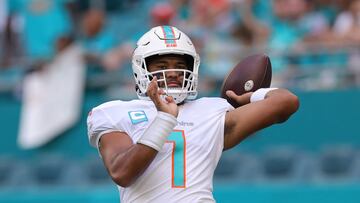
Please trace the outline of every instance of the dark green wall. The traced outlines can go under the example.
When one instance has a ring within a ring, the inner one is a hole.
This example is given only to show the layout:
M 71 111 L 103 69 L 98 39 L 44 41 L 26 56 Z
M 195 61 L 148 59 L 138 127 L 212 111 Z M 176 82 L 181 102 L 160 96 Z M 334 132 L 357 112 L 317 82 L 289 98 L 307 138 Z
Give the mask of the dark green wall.
M 238 148 L 254 151 L 260 151 L 265 147 L 272 145 L 286 145 L 288 144 L 295 145 L 302 149 L 315 151 L 326 145 L 330 145 L 349 144 L 355 147 L 360 146 L 360 90 L 343 90 L 345 91 L 313 92 L 298 92 L 301 104 L 298 112 L 289 119 L 286 123 L 275 125 L 269 128 L 265 129 L 249 139 L 243 142 Z

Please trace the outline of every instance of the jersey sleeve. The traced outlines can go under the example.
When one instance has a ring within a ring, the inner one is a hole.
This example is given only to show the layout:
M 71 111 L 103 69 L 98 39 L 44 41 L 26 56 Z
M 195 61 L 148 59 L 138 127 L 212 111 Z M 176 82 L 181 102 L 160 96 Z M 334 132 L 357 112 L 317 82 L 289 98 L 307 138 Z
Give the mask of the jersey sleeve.
M 234 110 L 234 107 L 229 103 L 228 103 L 226 99 L 220 98 L 213 98 L 212 101 L 215 102 L 211 104 L 211 105 L 216 107 L 216 111 L 220 113 L 226 113 L 228 111 Z
M 90 144 L 94 147 L 98 148 L 98 143 L 102 135 L 103 135 L 110 132 L 117 131 L 122 131 L 116 127 L 110 117 L 101 109 L 96 109 L 95 107 L 89 114 L 87 119 L 88 137 Z

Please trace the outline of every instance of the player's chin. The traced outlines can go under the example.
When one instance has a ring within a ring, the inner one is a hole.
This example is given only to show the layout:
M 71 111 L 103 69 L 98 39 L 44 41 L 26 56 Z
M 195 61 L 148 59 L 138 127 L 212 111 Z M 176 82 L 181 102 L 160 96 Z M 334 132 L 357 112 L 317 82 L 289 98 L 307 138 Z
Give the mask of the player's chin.
M 181 85 L 168 85 L 167 87 L 171 89 L 176 89 L 181 88 Z

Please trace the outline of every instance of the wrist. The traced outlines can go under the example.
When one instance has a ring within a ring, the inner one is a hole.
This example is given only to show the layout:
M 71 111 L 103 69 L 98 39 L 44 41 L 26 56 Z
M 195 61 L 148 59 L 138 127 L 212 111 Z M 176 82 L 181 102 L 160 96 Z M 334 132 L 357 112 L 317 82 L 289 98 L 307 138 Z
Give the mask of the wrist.
M 277 88 L 261 88 L 252 93 L 251 98 L 250 96 L 250 101 L 251 103 L 259 101 L 264 100 L 268 92 L 273 91 L 271 90 L 279 89 Z
M 171 114 L 164 112 L 159 111 L 157 115 L 154 119 L 152 123 L 151 123 L 137 142 L 138 143 L 148 146 L 156 150 L 156 151 L 160 151 L 165 143 L 165 142 L 172 131 L 177 124 L 177 120 L 176 117 Z

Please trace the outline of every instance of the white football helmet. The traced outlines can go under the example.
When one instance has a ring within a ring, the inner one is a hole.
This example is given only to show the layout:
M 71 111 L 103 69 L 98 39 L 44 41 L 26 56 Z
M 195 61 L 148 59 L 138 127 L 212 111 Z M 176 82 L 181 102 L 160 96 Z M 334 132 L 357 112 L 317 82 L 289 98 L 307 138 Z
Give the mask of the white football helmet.
M 157 80 L 165 84 L 163 88 L 166 94 L 173 97 L 176 103 L 178 104 L 184 101 L 185 99 L 190 100 L 195 99 L 197 95 L 198 73 L 200 62 L 199 56 L 196 52 L 195 48 L 188 36 L 176 28 L 171 26 L 159 26 L 153 28 L 142 36 L 138 41 L 136 49 L 134 51 L 132 61 L 132 68 L 136 83 L 136 91 L 139 99 L 149 100 L 150 98 L 146 95 L 146 91 L 153 76 L 163 75 Z M 148 72 L 146 60 L 149 56 L 166 55 L 171 54 L 181 55 L 191 59 L 190 63 L 192 67 L 189 66 L 187 70 L 181 69 L 162 70 L 153 72 Z M 182 71 L 183 78 L 182 87 L 177 88 L 169 87 L 167 86 L 166 73 L 168 71 Z

